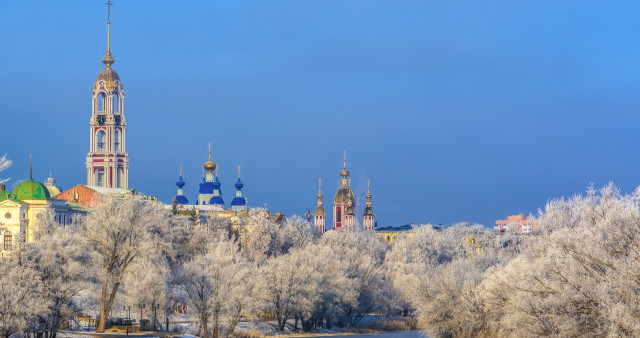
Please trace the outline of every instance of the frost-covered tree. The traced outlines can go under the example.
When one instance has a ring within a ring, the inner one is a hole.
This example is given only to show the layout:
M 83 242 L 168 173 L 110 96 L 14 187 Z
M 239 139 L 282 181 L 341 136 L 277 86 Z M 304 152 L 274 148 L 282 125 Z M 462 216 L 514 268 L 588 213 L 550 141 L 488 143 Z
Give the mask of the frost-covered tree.
M 7 154 L 3 155 L 5 156 L 0 157 L 0 173 L 7 169 L 12 165 L 12 161 L 11 160 L 7 158 Z M 0 177 L 0 184 L 2 184 L 7 182 L 11 179 L 9 178 L 4 178 L 4 179 Z
M 224 238 L 219 238 L 208 246 L 206 252 L 195 256 L 183 266 L 180 276 L 181 288 L 186 295 L 191 309 L 197 313 L 202 326 L 204 337 L 209 337 L 209 322 L 212 321 L 213 327 L 211 332 L 214 338 L 219 337 L 222 319 L 227 315 L 232 319 L 232 326 L 235 327 L 243 310 L 249 305 L 245 303 L 251 300 L 241 295 L 248 293 L 251 283 L 246 281 L 250 278 L 250 265 L 241 254 L 237 242 L 228 240 Z
M 497 334 L 505 336 L 640 336 L 640 323 L 637 319 L 640 308 L 637 301 L 640 294 L 640 281 L 637 276 L 640 269 L 640 190 L 624 196 L 614 185 L 610 184 L 599 190 L 590 188 L 585 196 L 576 196 L 567 200 L 562 199 L 549 202 L 538 219 L 541 229 L 546 234 L 528 242 L 523 253 L 501 269 L 497 269 L 487 277 L 484 283 L 484 296 L 491 312 L 491 320 Z
M 481 283 L 486 269 L 500 263 L 502 254 L 497 254 L 493 248 L 494 231 L 475 226 L 455 225 L 441 231 L 433 230 L 431 226 L 422 226 L 415 229 L 413 235 L 400 238 L 386 258 L 387 272 L 396 290 L 400 291 L 406 301 L 416 310 L 419 326 L 425 330 L 432 336 L 477 336 L 486 332 L 486 318 L 477 285 Z
M 49 304 L 46 299 L 42 299 L 43 291 L 42 279 L 38 278 L 38 271 L 27 261 L 22 262 L 15 254 L 13 256 L 0 260 L 0 336 L 6 338 L 25 330 L 32 326 L 35 318 L 40 314 L 46 312 Z
M 320 244 L 331 248 L 335 256 L 334 264 L 341 266 L 344 271 L 349 285 L 356 294 L 356 302 L 344 302 L 342 311 L 343 317 L 334 318 L 330 317 L 326 318 L 329 326 L 334 319 L 341 325 L 357 325 L 360 320 L 369 314 L 376 311 L 383 311 L 387 306 L 389 300 L 384 279 L 383 261 L 389 247 L 383 239 L 370 232 L 362 231 L 331 231 L 322 236 Z
M 104 332 L 107 319 L 118 291 L 128 275 L 136 271 L 130 268 L 137 262 L 161 255 L 159 251 L 159 234 L 167 229 L 167 221 L 168 215 L 159 203 L 145 199 L 140 196 L 128 196 L 106 195 L 99 205 L 95 206 L 87 216 L 84 223 L 83 233 L 94 260 L 90 266 L 95 267 L 95 279 L 99 287 L 100 310 L 100 317 L 97 332 Z
M 273 255 L 279 254 L 281 251 L 279 232 L 280 226 L 269 220 L 267 216 L 261 213 L 254 213 L 249 215 L 245 224 L 243 224 L 239 232 L 239 239 L 243 250 L 246 256 L 252 261 L 261 264 L 267 258 Z
M 307 313 L 311 311 L 319 296 L 317 292 L 319 279 L 317 265 L 317 259 L 306 250 L 293 250 L 287 254 L 270 257 L 258 271 L 257 295 L 267 306 L 270 311 L 275 315 L 278 323 L 278 331 L 283 332 L 288 319 L 296 313 Z
M 88 287 L 88 276 L 86 272 L 87 268 L 90 264 L 90 256 L 84 248 L 77 244 L 82 241 L 78 225 L 74 224 L 63 227 L 54 220 L 53 213 L 49 212 L 42 219 L 41 224 L 34 237 L 35 241 L 24 245 L 23 261 L 30 265 L 35 273 L 34 278 L 39 278 L 41 287 L 39 297 L 43 303 L 47 305 L 46 310 L 40 312 L 34 327 L 29 328 L 35 331 L 44 332 L 45 336 L 54 337 L 64 321 L 72 317 L 75 311 L 80 310 L 79 304 L 76 300 L 80 293 Z

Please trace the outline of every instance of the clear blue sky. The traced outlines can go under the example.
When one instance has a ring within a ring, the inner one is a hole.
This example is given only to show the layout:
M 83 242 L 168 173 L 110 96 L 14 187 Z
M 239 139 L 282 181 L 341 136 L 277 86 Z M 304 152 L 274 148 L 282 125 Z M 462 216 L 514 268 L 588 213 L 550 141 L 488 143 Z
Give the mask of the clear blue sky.
M 612 180 L 626 192 L 640 184 L 639 126 L 640 118 L 640 3 L 636 1 L 450 1 L 438 0 L 204 1 L 112 0 L 112 53 L 126 92 L 127 146 L 131 159 L 130 186 L 168 202 L 175 194 L 179 165 L 183 162 L 186 197 L 195 202 L 209 140 L 214 144 L 214 161 L 219 164 L 225 202 L 232 200 L 237 165 L 241 164 L 246 195 L 251 205 L 300 214 L 316 206 L 317 178 L 323 178 L 326 207 L 331 204 L 341 169 L 343 148 L 348 150 L 348 166 L 361 201 L 366 189 L 366 178 L 372 179 L 373 203 L 379 226 L 408 223 L 471 221 L 489 224 L 510 214 L 534 212 L 552 198 L 583 192 L 590 183 L 600 186 Z M 0 153 L 7 153 L 16 164 L 5 174 L 19 180 L 28 177 L 28 154 L 34 155 L 34 176 L 43 181 L 51 169 L 62 188 L 86 182 L 85 158 L 88 148 L 91 91 L 106 48 L 106 0 L 79 1 L 3 1 L 0 7 Z

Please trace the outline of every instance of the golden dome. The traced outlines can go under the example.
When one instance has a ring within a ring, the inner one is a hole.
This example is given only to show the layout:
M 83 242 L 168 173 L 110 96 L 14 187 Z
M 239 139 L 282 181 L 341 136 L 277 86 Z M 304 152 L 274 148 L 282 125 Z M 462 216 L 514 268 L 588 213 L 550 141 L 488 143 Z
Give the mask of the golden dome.
M 353 194 L 350 187 L 348 186 L 341 186 L 336 192 L 334 199 L 334 203 L 346 203 L 350 200 L 352 199 Z
M 96 87 L 101 80 L 105 82 L 108 89 L 109 88 L 113 88 L 115 85 L 115 81 L 120 82 L 120 79 L 118 75 L 112 68 L 108 67 L 103 70 L 98 76 L 96 80 Z
M 216 168 L 217 167 L 215 163 L 209 159 L 204 165 L 203 168 L 208 171 L 211 172 L 213 172 Z
M 206 161 L 203 167 L 204 169 L 211 173 L 212 172 L 216 169 L 217 166 L 216 165 L 211 159 L 211 143 L 209 143 L 209 155 L 207 163 Z
M 53 198 L 59 194 L 60 194 L 60 190 L 57 187 L 53 186 L 49 186 L 45 185 L 46 189 L 48 190 L 51 197 Z

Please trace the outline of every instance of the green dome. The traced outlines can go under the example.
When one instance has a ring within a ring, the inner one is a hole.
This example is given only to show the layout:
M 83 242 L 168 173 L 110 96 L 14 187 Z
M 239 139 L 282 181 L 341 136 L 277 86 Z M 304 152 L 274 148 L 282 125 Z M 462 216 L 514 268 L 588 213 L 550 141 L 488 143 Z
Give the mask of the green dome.
M 22 182 L 15 187 L 12 193 L 12 197 L 21 201 L 28 200 L 46 200 L 51 199 L 49 192 L 43 184 L 32 179 Z

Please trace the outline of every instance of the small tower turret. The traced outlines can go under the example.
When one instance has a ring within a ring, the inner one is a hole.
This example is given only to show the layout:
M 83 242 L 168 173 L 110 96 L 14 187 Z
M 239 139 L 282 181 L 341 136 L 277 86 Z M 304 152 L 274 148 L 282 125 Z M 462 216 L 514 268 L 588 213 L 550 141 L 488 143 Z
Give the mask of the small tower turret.
M 314 216 L 314 227 L 317 233 L 321 235 L 325 233 L 325 221 L 326 215 L 324 210 L 322 201 L 323 195 L 321 191 L 321 179 L 319 179 L 319 191 L 317 197 L 318 198 L 317 207 Z
M 370 180 L 368 180 L 368 191 L 366 196 L 367 202 L 366 200 L 366 205 L 363 217 L 363 230 L 368 231 L 373 231 L 374 229 L 374 214 L 372 209 L 371 198 L 372 196 L 370 192 Z
M 214 205 L 219 207 L 224 208 L 224 202 L 221 196 L 221 184 L 218 178 L 218 169 L 216 169 L 215 178 L 215 179 L 212 184 L 213 186 L 212 196 L 209 201 L 209 205 Z
M 209 149 L 208 160 L 204 163 L 203 168 L 203 181 L 200 186 L 198 197 L 198 205 L 205 205 L 209 204 L 210 199 L 214 196 L 214 176 L 213 172 L 217 167 L 216 163 L 213 162 L 211 158 L 211 143 L 208 144 Z
M 178 186 L 177 193 L 177 194 L 175 198 L 177 204 L 180 204 L 185 205 L 189 203 L 187 198 L 185 197 L 183 192 L 183 188 L 185 185 L 185 183 L 182 177 L 182 165 L 181 163 L 180 170 L 180 175 L 178 180 L 176 183 L 177 188 Z
M 351 231 L 355 230 L 355 206 L 353 193 L 350 189 L 349 193 L 349 197 L 347 201 L 347 206 L 345 210 L 344 224 L 343 228 L 345 229 L 343 230 Z M 350 186 L 350 181 L 349 184 Z
M 234 211 L 239 212 L 247 210 L 247 203 L 246 199 L 242 196 L 242 192 L 243 184 L 241 181 L 240 176 L 241 168 L 242 167 L 238 166 L 238 180 L 235 185 L 236 189 L 236 197 L 232 200 L 231 205 L 231 209 Z

